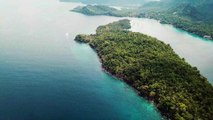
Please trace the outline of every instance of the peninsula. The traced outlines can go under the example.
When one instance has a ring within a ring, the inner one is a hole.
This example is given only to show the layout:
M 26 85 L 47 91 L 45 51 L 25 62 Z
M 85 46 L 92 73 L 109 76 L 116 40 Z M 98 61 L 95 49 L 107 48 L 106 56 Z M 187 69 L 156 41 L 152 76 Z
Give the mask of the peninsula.
M 180 58 L 173 50 L 170 46 L 152 37 L 139 33 L 129 31 L 127 30 L 131 28 L 129 20 L 126 19 L 111 23 L 107 25 L 98 27 L 95 34 L 87 35 L 77 35 L 75 40 L 81 43 L 88 43 L 97 53 L 102 63 L 102 67 L 108 72 L 114 76 L 118 78 L 123 80 L 138 91 L 139 95 L 154 103 L 156 107 L 161 113 L 165 118 L 175 120 L 211 120 L 213 113 L 213 86 L 208 82 L 206 78 L 202 76 L 197 68 L 193 67 L 184 60 L 184 58 Z

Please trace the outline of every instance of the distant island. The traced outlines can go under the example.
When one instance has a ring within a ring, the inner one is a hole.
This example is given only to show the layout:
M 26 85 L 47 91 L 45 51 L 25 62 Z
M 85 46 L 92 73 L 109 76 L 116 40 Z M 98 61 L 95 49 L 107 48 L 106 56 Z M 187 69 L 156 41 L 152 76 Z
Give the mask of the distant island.
M 114 22 L 104 26 L 99 26 L 96 31 L 96 34 L 86 35 L 77 35 L 75 40 L 81 43 L 88 43 L 97 53 L 102 63 L 102 67 L 109 73 L 123 80 L 138 91 L 139 95 L 154 103 L 163 116 L 164 116 L 168 119 L 177 120 L 208 120 L 212 119 L 213 113 L 213 86 L 202 76 L 197 68 L 190 65 L 182 58 L 177 55 L 170 46 L 152 37 L 139 33 L 128 31 L 131 27 L 130 25 L 130 21 L 125 19 L 117 22 Z
M 59 0 L 62 2 L 79 2 L 85 4 L 100 4 L 104 5 L 102 4 L 107 5 L 115 5 L 118 6 L 116 5 L 124 6 L 128 6 L 126 5 L 130 6 L 129 5 L 131 6 L 139 4 L 143 4 L 147 1 L 145 0 Z
M 213 15 L 208 15 L 206 16 L 212 16 L 212 18 L 210 17 L 207 20 L 207 17 L 204 18 L 204 13 L 202 14 L 198 11 L 196 7 L 195 7 L 190 4 L 183 3 L 171 8 L 166 8 L 164 7 L 160 8 L 156 6 L 151 5 L 151 6 L 147 3 L 148 4 L 141 7 L 131 8 L 123 8 L 119 10 L 115 8 L 103 5 L 89 5 L 81 7 L 74 8 L 72 11 L 81 13 L 87 15 L 104 15 L 120 17 L 129 17 L 148 18 L 155 19 L 160 21 L 161 23 L 166 24 L 171 24 L 176 27 L 199 36 L 207 39 L 212 40 L 213 36 Z

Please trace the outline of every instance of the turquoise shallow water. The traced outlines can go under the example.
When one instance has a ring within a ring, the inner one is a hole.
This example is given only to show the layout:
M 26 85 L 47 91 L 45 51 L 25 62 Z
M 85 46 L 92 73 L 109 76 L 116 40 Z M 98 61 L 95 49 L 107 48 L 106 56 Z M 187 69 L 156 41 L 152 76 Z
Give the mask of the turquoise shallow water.
M 11 0 L 6 1 L 0 1 L 0 53 L 0 120 L 86 120 L 84 119 L 93 120 L 158 120 L 162 118 L 152 105 L 145 100 L 138 96 L 134 90 L 123 82 L 111 77 L 102 71 L 100 62 L 95 52 L 87 45 L 75 43 L 73 39 L 79 33 L 94 33 L 97 26 L 109 23 L 119 19 L 117 18 L 100 16 L 98 17 L 90 17 L 68 11 L 79 4 L 71 3 L 61 3 L 55 0 L 18 0 L 15 2 Z

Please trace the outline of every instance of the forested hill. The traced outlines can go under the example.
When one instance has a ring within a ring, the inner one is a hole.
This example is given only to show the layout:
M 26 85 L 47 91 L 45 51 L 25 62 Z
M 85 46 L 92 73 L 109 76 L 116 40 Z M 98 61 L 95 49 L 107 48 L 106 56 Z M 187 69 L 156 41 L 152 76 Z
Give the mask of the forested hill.
M 141 6 L 142 9 L 145 10 L 155 10 L 159 11 L 170 12 L 172 10 L 174 12 L 179 12 L 179 15 L 183 17 L 185 13 L 187 13 L 191 12 L 193 14 L 187 14 L 187 16 L 185 17 L 192 18 L 194 20 L 202 21 L 206 21 L 209 22 L 213 21 L 213 12 L 210 11 L 213 11 L 213 1 L 211 0 L 162 0 L 159 2 L 149 2 Z M 197 15 L 197 17 L 193 17 L 196 15 Z
M 176 11 L 181 11 L 181 13 L 192 11 L 192 12 L 193 14 L 190 14 L 188 14 L 187 18 L 192 18 L 195 20 L 213 22 L 213 0 L 61 0 L 59 1 L 66 2 L 81 2 L 85 4 L 92 4 L 103 5 L 122 6 L 141 6 L 141 10 L 144 11 L 153 11 L 158 12 L 162 11 L 167 12 L 178 10 Z M 185 15 L 180 14 L 179 15 L 183 17 Z M 193 17 L 195 16 L 193 15 L 194 13 L 198 17 Z M 184 10 L 183 7 L 183 6 L 186 6 Z
M 146 35 L 138 33 L 127 31 L 131 27 L 129 20 L 122 20 L 107 25 L 98 27 L 96 34 L 88 35 L 80 35 L 76 36 L 75 40 L 79 42 L 87 43 L 96 50 L 101 60 L 103 68 L 110 73 L 115 76 L 123 80 L 133 87 L 138 90 L 140 95 L 146 98 L 150 101 L 153 101 L 158 109 L 166 118 L 174 120 L 208 120 L 212 119 L 213 113 L 213 86 L 202 76 L 197 68 L 190 65 L 183 59 L 180 58 L 173 50 L 170 46 L 156 39 Z
M 202 37 L 204 37 L 208 39 L 212 39 L 213 37 L 213 0 L 162 0 L 159 2 L 150 2 L 143 5 L 139 8 L 140 13 L 144 14 L 144 16 L 152 18 L 159 20 L 163 23 L 171 24 L 178 28 L 182 29 L 189 32 L 196 34 Z
M 160 0 L 160 2 L 165 3 L 169 3 L 167 4 L 175 6 L 179 4 L 184 4 L 182 3 L 186 4 L 189 4 L 193 6 L 200 6 L 208 4 L 212 4 L 213 2 L 212 0 Z

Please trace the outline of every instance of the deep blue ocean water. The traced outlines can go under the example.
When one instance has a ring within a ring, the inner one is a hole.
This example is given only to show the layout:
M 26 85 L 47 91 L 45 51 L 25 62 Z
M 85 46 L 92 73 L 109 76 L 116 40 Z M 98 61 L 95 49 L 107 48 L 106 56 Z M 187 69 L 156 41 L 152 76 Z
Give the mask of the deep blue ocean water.
M 90 17 L 75 13 L 68 12 L 70 9 L 79 5 L 74 3 L 61 3 L 56 0 L 9 0 L 5 1 L 0 1 L 0 59 L 0 120 L 137 120 L 141 119 L 146 120 L 159 120 L 161 117 L 153 105 L 137 95 L 134 90 L 123 82 L 112 77 L 103 72 L 97 54 L 87 45 L 77 43 L 73 40 L 76 35 L 80 33 L 94 33 L 96 28 L 100 25 L 106 24 L 113 21 L 118 20 L 118 18 L 100 16 L 98 17 Z

